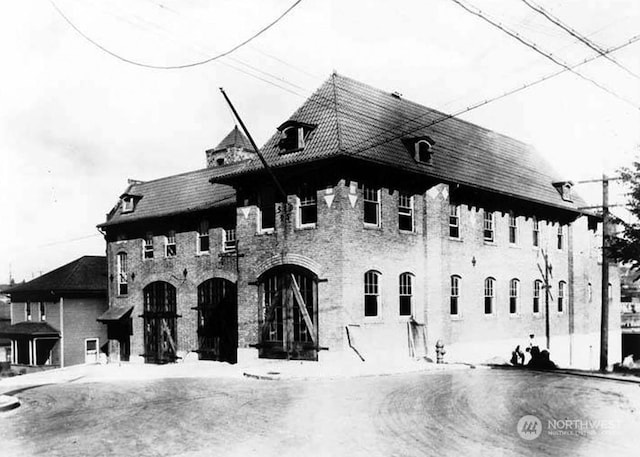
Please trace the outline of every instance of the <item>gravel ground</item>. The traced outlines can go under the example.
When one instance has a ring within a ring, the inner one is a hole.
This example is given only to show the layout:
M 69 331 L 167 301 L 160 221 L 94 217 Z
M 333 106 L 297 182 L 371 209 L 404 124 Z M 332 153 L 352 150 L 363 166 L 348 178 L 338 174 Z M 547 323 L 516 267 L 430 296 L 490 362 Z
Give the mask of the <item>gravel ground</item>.
M 459 370 L 447 372 L 428 372 L 340 379 L 264 381 L 242 378 L 177 378 L 99 382 L 77 382 L 25 387 L 13 394 L 22 400 L 22 408 L 0 415 L 1 444 L 0 455 L 5 456 L 175 456 L 337 456 L 500 455 L 589 455 L 636 456 L 640 441 L 640 385 L 606 380 L 508 370 Z M 516 426 L 521 416 L 532 414 L 541 420 L 542 434 L 534 440 L 525 440 L 517 434 Z M 599 421 L 571 434 L 551 435 L 548 420 Z

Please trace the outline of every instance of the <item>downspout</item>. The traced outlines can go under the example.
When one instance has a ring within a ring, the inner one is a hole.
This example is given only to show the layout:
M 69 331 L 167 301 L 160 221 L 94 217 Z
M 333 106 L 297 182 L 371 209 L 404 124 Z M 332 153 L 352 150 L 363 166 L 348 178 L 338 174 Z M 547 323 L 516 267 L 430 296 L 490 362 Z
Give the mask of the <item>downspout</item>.
M 65 365 L 64 361 L 65 357 L 64 344 L 64 302 L 63 297 L 60 297 L 60 354 L 61 352 L 60 361 L 60 366 L 62 369 Z

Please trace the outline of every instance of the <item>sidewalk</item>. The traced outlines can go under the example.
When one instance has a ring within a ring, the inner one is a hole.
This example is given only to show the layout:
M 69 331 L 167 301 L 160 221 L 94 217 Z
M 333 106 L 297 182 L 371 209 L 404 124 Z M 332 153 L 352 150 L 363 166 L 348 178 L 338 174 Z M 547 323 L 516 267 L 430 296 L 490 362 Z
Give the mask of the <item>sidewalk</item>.
M 51 384 L 74 383 L 109 382 L 164 379 L 164 378 L 224 378 L 274 380 L 361 377 L 427 371 L 463 370 L 470 369 L 470 365 L 458 364 L 437 364 L 421 360 L 402 360 L 367 362 L 339 359 L 316 362 L 310 361 L 295 361 L 264 359 L 255 358 L 232 365 L 227 363 L 208 361 L 188 361 L 164 365 L 129 363 L 98 365 L 79 365 L 0 379 L 0 394 L 9 394 L 27 388 Z
M 560 368 L 553 370 L 546 370 L 532 369 L 524 367 L 517 367 L 510 365 L 492 364 L 484 365 L 493 369 L 528 371 L 543 372 L 547 373 L 560 374 L 598 379 L 603 379 L 613 381 L 627 382 L 640 384 L 640 376 L 630 374 L 626 374 L 618 372 L 609 372 L 605 373 L 597 371 L 593 371 L 567 368 Z

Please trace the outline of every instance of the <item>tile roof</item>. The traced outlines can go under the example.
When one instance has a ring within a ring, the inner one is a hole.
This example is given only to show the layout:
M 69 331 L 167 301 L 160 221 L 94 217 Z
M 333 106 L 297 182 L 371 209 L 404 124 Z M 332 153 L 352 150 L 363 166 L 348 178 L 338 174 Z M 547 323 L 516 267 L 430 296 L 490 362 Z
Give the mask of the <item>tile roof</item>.
M 191 212 L 207 209 L 214 207 L 235 205 L 235 190 L 229 186 L 221 184 L 211 184 L 210 180 L 215 177 L 244 167 L 244 162 L 203 169 L 144 182 L 132 182 L 126 192 L 142 197 L 137 202 L 133 212 L 123 213 L 120 202 L 107 217 L 107 221 L 98 225 L 98 227 L 105 227 L 118 224 L 151 218 Z
M 6 290 L 7 293 L 13 295 L 21 293 L 36 293 L 41 292 L 48 293 L 52 292 L 56 293 L 73 292 L 104 292 L 106 295 L 107 285 L 107 266 L 106 257 L 102 256 L 83 256 L 76 260 L 25 283 L 18 284 Z
M 584 202 L 574 194 L 574 202 L 564 201 L 552 183 L 562 181 L 550 165 L 530 145 L 399 97 L 344 76 L 334 74 L 288 119 L 318 126 L 307 139 L 304 150 L 283 155 L 277 145 L 282 135 L 277 131 L 260 150 L 273 169 L 337 156 L 352 157 L 386 166 L 423 174 L 446 182 L 464 185 L 521 199 L 576 211 Z M 403 143 L 401 139 L 427 135 L 435 141 L 432 165 L 416 162 Z M 220 181 L 242 174 L 260 172 L 262 167 L 258 160 L 254 159 L 220 177 Z
M 216 147 L 214 151 L 224 150 L 230 147 L 239 147 L 243 148 L 248 151 L 255 151 L 247 137 L 240 131 L 237 124 L 230 132 Z
M 2 330 L 0 335 L 12 337 L 19 336 L 60 336 L 60 332 L 47 323 L 45 322 L 30 322 L 26 321 L 24 322 L 16 323 Z

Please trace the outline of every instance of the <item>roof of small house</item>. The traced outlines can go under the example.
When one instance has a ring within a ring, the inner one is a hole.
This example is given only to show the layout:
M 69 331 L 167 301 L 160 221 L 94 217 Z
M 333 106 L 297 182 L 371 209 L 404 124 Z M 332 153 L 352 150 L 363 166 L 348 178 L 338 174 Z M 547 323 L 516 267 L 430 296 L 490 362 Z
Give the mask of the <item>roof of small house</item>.
M 349 157 L 428 176 L 446 182 L 463 185 L 516 198 L 575 211 L 585 203 L 575 194 L 572 202 L 564 200 L 552 183 L 565 182 L 532 146 L 509 137 L 405 99 L 398 95 L 381 90 L 341 75 L 334 74 L 290 116 L 289 120 L 317 126 L 305 141 L 305 147 L 298 152 L 285 153 L 278 147 L 283 134 L 276 132 L 260 150 L 273 169 L 336 157 Z M 426 136 L 435 141 L 432 162 L 428 164 L 416 161 L 403 140 Z M 218 177 L 218 181 L 225 182 L 236 176 L 264 171 L 258 159 L 252 159 Z
M 9 337 L 30 336 L 40 336 L 59 337 L 61 333 L 46 322 L 34 322 L 24 321 L 8 326 L 0 331 L 0 335 Z
M 14 296 L 18 294 L 52 293 L 57 294 L 86 292 L 91 293 L 106 292 L 108 283 L 107 276 L 107 266 L 106 257 L 102 256 L 84 256 L 65 265 L 25 283 L 17 284 L 5 290 L 7 294 Z
M 237 124 L 229 133 L 214 149 L 214 151 L 225 150 L 230 147 L 236 147 L 243 148 L 248 151 L 255 151 L 247 137 L 240 131 Z

